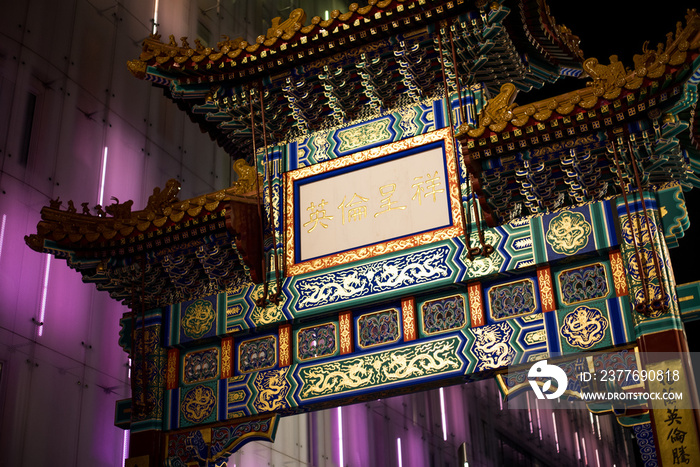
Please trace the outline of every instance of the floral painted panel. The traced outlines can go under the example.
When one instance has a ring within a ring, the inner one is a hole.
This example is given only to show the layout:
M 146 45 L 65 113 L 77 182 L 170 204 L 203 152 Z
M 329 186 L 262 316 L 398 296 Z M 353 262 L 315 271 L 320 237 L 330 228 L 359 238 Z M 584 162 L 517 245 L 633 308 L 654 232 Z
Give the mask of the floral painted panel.
M 329 323 L 321 325 L 302 329 L 297 333 L 297 356 L 299 360 L 303 361 L 334 354 L 337 350 L 336 327 L 334 323 Z
M 400 337 L 399 318 L 399 311 L 396 309 L 392 309 L 363 315 L 359 318 L 357 323 L 358 329 L 358 343 L 361 348 L 367 348 L 398 341 Z
M 218 377 L 218 360 L 219 356 L 218 349 L 208 349 L 200 352 L 195 352 L 185 355 L 183 367 L 183 381 L 187 384 L 213 379 Z
M 429 301 L 422 304 L 421 308 L 423 331 L 425 334 L 430 335 L 457 329 L 460 329 L 466 325 L 465 300 L 461 295 L 458 295 Z
M 608 282 L 606 272 L 604 265 L 600 263 L 563 271 L 558 274 L 559 287 L 562 301 L 567 305 L 605 297 L 609 294 Z
M 535 289 L 533 279 L 524 279 L 518 281 L 497 285 L 490 288 L 488 292 L 489 309 L 491 317 L 494 321 L 498 321 L 529 314 L 537 311 L 537 302 L 535 298 Z
M 277 343 L 275 336 L 268 336 L 261 338 L 242 342 L 239 347 L 239 357 L 238 364 L 240 373 L 243 373 L 266 369 L 274 367 L 277 363 L 276 351 Z

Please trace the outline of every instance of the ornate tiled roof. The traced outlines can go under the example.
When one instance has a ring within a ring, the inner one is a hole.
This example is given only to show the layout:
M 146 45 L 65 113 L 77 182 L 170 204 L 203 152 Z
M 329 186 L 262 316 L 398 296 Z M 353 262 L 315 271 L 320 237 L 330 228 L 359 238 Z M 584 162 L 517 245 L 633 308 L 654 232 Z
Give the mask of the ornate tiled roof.
M 634 56 L 634 70 L 626 69 L 614 54 L 606 66 L 593 57 L 584 61 L 583 67 L 591 79 L 584 88 L 530 104 L 515 105 L 517 88 L 509 83 L 503 85 L 499 94 L 489 101 L 480 114 L 478 127 L 462 126 L 458 134 L 466 161 L 476 178 L 474 185 L 487 216 L 495 223 L 506 222 L 511 217 L 541 212 L 566 205 L 593 200 L 619 190 L 616 170 L 612 163 L 611 141 L 620 138 L 624 170 L 630 167 L 624 161 L 633 154 L 642 172 L 642 179 L 647 186 L 676 181 L 687 187 L 698 185 L 700 181 L 693 173 L 699 159 L 694 108 L 697 104 L 697 84 L 700 80 L 700 18 L 694 10 L 687 13 L 685 26 L 679 23 L 676 31 L 667 35 L 667 42 L 651 50 L 646 44 L 642 53 Z
M 241 178 L 229 188 L 183 201 L 176 199 L 180 186 L 176 180 L 169 180 L 163 190 L 156 188 L 144 209 L 132 212 L 133 202 L 115 203 L 104 207 L 96 206 L 94 215 L 86 203 L 82 203 L 83 211 L 79 213 L 70 200 L 66 211 L 61 209 L 62 203 L 58 198 L 42 209 L 36 234 L 25 237 L 26 243 L 35 250 L 66 259 L 69 266 L 81 272 L 84 282 L 94 282 L 99 290 L 109 291 L 111 296 L 131 306 L 143 295 L 145 305 L 151 308 L 201 295 L 204 290 L 219 291 L 243 283 L 261 280 L 262 230 L 257 203 L 256 186 L 262 186 L 253 169 L 238 161 L 235 167 Z
M 146 39 L 140 58 L 128 62 L 129 68 L 136 76 L 166 88 L 166 93 L 236 159 L 251 154 L 250 100 L 259 121 L 260 100 L 257 87 L 261 88 L 268 132 L 274 142 L 288 140 L 325 127 L 344 124 L 444 94 L 439 51 L 443 53 L 450 89 L 456 91 L 455 77 L 457 73 L 465 83 L 482 83 L 495 93 L 503 82 L 512 82 L 523 92 L 554 81 L 563 75 L 581 76 L 582 54 L 578 47 L 578 39 L 565 27 L 556 25 L 543 1 L 528 0 L 520 3 L 520 11 L 513 11 L 499 2 L 467 2 L 463 0 L 370 0 L 366 6 L 352 4 L 347 12 L 333 11 L 328 21 L 315 17 L 306 25 L 306 15 L 302 9 L 294 10 L 286 20 L 274 18 L 272 27 L 253 44 L 226 36 L 214 47 L 207 47 L 198 42 L 192 47 L 184 36 L 178 42 L 173 35 L 165 44 L 158 35 Z M 452 58 L 452 44 L 455 50 L 456 64 Z

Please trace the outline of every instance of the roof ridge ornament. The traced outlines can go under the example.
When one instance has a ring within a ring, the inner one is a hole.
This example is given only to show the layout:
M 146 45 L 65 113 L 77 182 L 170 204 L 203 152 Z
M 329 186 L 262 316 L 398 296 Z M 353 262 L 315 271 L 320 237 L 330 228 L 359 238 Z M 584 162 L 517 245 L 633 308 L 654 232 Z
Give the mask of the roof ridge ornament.
M 514 116 L 512 111 L 517 105 L 514 101 L 517 95 L 518 90 L 513 83 L 505 83 L 501 86 L 499 94 L 490 100 L 480 113 L 479 120 L 479 127 L 467 130 L 468 135 L 474 137 L 478 137 L 483 134 L 487 126 L 493 131 L 498 133 L 504 130 L 508 123 Z
M 305 22 L 307 17 L 305 11 L 301 8 L 297 8 L 290 12 L 289 18 L 280 23 L 281 17 L 276 17 L 272 19 L 272 26 L 267 31 L 266 36 L 262 39 L 273 39 L 281 37 L 283 34 L 291 37 L 299 30 L 301 29 Z
M 598 59 L 594 57 L 586 59 L 583 63 L 583 68 L 594 81 L 585 84 L 594 88 L 594 94 L 598 97 L 602 97 L 609 100 L 617 98 L 620 95 L 622 87 L 626 84 L 626 77 L 627 73 L 622 62 L 619 61 L 617 55 L 610 55 L 610 65 L 603 65 L 599 63 Z

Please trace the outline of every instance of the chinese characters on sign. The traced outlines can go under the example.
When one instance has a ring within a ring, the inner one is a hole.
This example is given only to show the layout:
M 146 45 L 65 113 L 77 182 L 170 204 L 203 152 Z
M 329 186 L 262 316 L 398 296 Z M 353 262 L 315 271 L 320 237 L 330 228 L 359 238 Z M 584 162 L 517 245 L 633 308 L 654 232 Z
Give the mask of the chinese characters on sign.
M 359 169 L 341 171 L 335 176 L 331 171 L 327 177 L 320 177 L 307 183 L 300 183 L 297 201 L 297 248 L 301 251 L 297 258 L 302 261 L 431 230 L 449 226 L 452 222 L 449 197 L 449 185 L 443 147 L 434 145 L 428 149 L 374 164 L 359 164 Z
M 293 276 L 359 261 L 457 237 L 463 234 L 460 185 L 454 137 L 448 127 L 303 167 L 285 173 L 285 269 L 286 275 Z
M 698 448 L 698 438 L 694 423 L 694 416 L 690 401 L 681 399 L 669 398 L 652 404 L 657 434 L 659 441 L 663 465 L 696 465 L 700 458 L 700 452 Z M 689 400 L 689 392 L 681 360 L 677 359 L 647 365 L 648 370 L 657 372 L 664 377 L 649 381 L 649 389 L 663 393 L 679 393 Z

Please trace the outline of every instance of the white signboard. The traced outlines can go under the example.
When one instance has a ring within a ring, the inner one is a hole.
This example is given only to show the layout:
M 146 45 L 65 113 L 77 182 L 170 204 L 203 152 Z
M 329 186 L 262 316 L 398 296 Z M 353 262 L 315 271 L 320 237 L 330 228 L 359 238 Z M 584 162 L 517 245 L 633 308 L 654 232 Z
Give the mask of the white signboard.
M 431 133 L 301 169 L 287 174 L 287 235 L 294 250 L 286 253 L 288 274 L 318 269 L 409 247 L 457 235 L 461 224 L 458 188 L 453 144 L 449 131 L 441 130 Z M 437 237 L 415 238 L 429 233 L 438 233 Z

